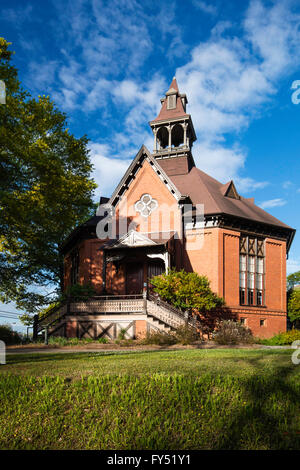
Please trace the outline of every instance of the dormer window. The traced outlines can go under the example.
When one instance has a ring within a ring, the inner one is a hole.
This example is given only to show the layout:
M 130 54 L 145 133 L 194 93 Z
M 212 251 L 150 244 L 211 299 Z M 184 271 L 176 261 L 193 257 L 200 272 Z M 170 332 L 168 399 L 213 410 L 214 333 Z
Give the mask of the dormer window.
M 169 95 L 167 101 L 167 109 L 175 109 L 176 107 L 176 94 L 171 94 L 173 95 Z

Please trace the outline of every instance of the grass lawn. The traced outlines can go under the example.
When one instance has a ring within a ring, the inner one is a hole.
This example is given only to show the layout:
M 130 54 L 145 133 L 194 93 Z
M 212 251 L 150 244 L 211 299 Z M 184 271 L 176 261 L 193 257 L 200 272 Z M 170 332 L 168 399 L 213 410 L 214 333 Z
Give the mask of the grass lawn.
M 0 449 L 131 449 L 171 450 L 214 449 L 300 449 L 300 367 L 291 363 L 291 350 L 226 349 L 222 350 L 197 350 L 142 352 L 54 353 L 8 355 L 8 364 L 0 366 Z

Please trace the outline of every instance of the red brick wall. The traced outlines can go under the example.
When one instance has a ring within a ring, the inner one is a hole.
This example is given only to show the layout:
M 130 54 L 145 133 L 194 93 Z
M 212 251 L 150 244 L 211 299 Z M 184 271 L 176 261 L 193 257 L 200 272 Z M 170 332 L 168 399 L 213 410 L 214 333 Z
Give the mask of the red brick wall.
M 219 229 L 214 228 L 212 229 L 206 229 L 196 232 L 196 236 L 192 231 L 187 231 L 186 238 L 186 250 L 184 254 L 184 269 L 187 271 L 193 271 L 198 273 L 198 274 L 207 276 L 210 281 L 212 290 L 215 292 L 219 292 L 219 264 L 220 260 L 219 253 Z M 197 245 L 199 240 L 199 248 Z
M 273 336 L 278 333 L 286 331 L 286 315 L 278 312 L 271 312 L 267 310 L 262 309 L 257 312 L 257 309 L 249 310 L 244 309 L 243 313 L 237 312 L 238 319 L 245 318 L 245 325 L 250 328 L 254 336 L 254 337 L 265 338 L 269 338 Z M 264 320 L 264 325 L 260 326 L 260 320 Z
M 136 320 L 135 323 L 135 334 L 136 338 L 144 338 L 146 335 L 147 329 L 147 325 L 146 320 Z
M 149 163 L 145 162 L 143 166 L 139 171 L 135 180 L 130 185 L 125 195 L 118 204 L 116 208 L 116 216 L 123 221 L 127 219 L 128 223 L 132 223 L 132 228 L 143 233 L 167 231 L 179 231 L 181 227 L 181 214 L 178 208 L 177 201 L 166 186 L 155 172 Z M 147 218 L 142 217 L 135 209 L 135 203 L 146 193 L 150 194 L 153 198 L 157 200 L 159 205 L 157 209 Z
M 266 239 L 266 246 L 265 273 L 266 271 L 265 280 L 266 300 L 266 304 L 268 308 L 286 311 L 286 246 L 285 242 L 269 239 Z
M 239 306 L 239 246 L 240 234 L 241 233 L 227 230 L 223 230 L 223 296 L 227 305 L 232 306 Z

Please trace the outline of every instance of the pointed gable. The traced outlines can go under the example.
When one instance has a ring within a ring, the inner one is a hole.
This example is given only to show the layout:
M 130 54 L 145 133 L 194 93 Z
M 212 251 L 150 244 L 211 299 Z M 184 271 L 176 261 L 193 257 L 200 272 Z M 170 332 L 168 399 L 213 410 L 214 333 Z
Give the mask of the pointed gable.
M 232 180 L 231 180 L 220 188 L 221 189 L 221 193 L 226 197 L 230 197 L 234 199 L 240 199 L 240 197 Z
M 169 177 L 152 156 L 147 148 L 143 145 L 132 162 L 119 184 L 110 198 L 109 202 L 112 206 L 116 206 L 118 202 L 125 193 L 129 188 L 132 183 L 136 178 L 143 165 L 147 161 L 163 184 L 177 201 L 183 197 L 180 192 Z
M 185 112 L 184 105 L 187 101 L 185 95 L 180 95 L 177 83 L 175 76 L 166 94 L 166 98 L 161 99 L 162 105 L 159 115 L 151 122 L 154 122 L 187 116 L 189 115 Z

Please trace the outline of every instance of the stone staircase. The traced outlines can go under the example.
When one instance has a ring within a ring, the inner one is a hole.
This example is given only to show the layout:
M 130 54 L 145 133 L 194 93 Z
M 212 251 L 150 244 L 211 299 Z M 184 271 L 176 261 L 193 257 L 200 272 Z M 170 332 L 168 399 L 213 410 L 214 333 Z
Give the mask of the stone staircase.
M 118 317 L 123 316 L 129 320 L 132 315 L 145 315 L 149 327 L 158 330 L 166 332 L 174 331 L 177 328 L 187 324 L 192 327 L 196 328 L 196 322 L 189 318 L 181 311 L 162 301 L 154 295 L 148 294 L 148 296 L 144 295 L 126 296 L 102 296 L 93 298 L 86 301 L 67 301 L 59 307 L 52 309 L 47 315 L 35 322 L 34 330 L 36 335 L 43 330 L 47 329 L 48 335 L 55 334 L 59 331 L 63 331 L 63 327 L 67 320 L 78 318 L 81 321 L 92 322 L 94 320 L 99 322 L 99 315 L 105 322 L 105 318 Z
M 158 320 L 169 328 L 169 330 L 173 330 L 179 327 L 184 325 L 186 322 L 184 316 L 178 312 L 168 305 L 164 303 L 163 305 L 161 301 L 156 301 L 153 299 L 151 300 L 147 300 L 147 316 Z

